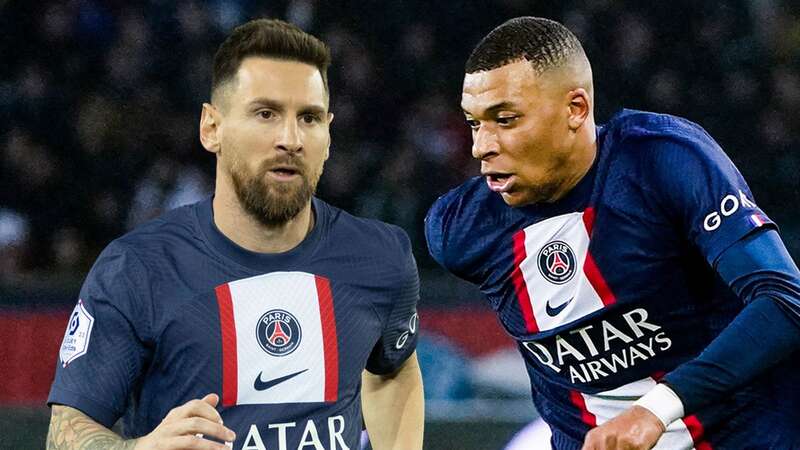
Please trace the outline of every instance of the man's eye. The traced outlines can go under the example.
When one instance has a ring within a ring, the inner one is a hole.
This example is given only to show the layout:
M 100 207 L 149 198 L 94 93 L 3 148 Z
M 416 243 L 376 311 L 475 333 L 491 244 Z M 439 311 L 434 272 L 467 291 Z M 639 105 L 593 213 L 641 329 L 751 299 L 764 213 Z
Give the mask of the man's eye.
M 496 120 L 497 123 L 501 125 L 508 125 L 512 123 L 513 121 L 517 119 L 517 117 L 515 116 L 510 116 L 508 117 L 498 117 Z
M 318 116 L 314 114 L 306 114 L 302 116 L 302 120 L 307 124 L 311 124 L 319 121 L 320 120 L 319 116 Z
M 479 121 L 471 119 L 467 119 L 466 122 L 468 126 L 474 130 L 476 130 L 479 126 L 480 125 Z
M 261 118 L 265 119 L 269 119 L 273 117 L 274 115 L 273 111 L 265 110 L 264 111 L 260 111 L 258 114 Z

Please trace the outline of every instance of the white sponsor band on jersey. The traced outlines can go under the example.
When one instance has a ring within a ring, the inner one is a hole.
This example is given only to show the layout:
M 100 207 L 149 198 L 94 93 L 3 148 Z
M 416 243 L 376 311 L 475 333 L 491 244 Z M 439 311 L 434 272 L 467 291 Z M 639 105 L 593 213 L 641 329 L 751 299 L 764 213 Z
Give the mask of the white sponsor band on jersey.
M 552 217 L 530 225 L 522 230 L 521 245 L 514 250 L 518 264 L 517 291 L 523 314 L 530 310 L 530 317 L 526 318 L 528 331 L 532 333 L 550 330 L 581 319 L 613 303 L 613 294 L 606 292 L 604 280 L 589 251 L 590 241 L 590 227 L 592 210 L 580 211 Z
M 343 437 L 346 424 L 343 416 L 338 415 L 327 418 L 327 435 L 320 438 L 319 429 L 314 420 L 307 420 L 300 438 L 298 442 L 289 442 L 288 435 L 288 430 L 299 426 L 296 422 L 289 422 L 269 424 L 260 428 L 255 424 L 251 424 L 240 446 L 238 441 L 232 446 L 238 450 L 350 450 Z M 277 439 L 277 447 L 266 446 L 265 441 L 273 442 Z
M 328 280 L 313 274 L 301 272 L 272 272 L 267 274 L 230 282 L 217 288 L 217 293 L 222 323 L 223 355 L 223 405 L 335 402 L 338 396 L 338 355 L 333 304 Z M 280 378 L 286 379 L 278 384 L 268 382 Z
M 647 321 L 649 313 L 643 308 L 637 308 L 621 315 L 622 319 L 616 326 L 607 320 L 602 320 L 599 325 L 595 324 L 582 327 L 557 335 L 545 345 L 538 341 L 523 341 L 523 346 L 542 364 L 559 374 L 566 365 L 572 383 L 585 383 L 616 374 L 621 370 L 635 365 L 639 360 L 643 361 L 652 358 L 659 352 L 663 352 L 671 348 L 672 342 L 659 325 Z

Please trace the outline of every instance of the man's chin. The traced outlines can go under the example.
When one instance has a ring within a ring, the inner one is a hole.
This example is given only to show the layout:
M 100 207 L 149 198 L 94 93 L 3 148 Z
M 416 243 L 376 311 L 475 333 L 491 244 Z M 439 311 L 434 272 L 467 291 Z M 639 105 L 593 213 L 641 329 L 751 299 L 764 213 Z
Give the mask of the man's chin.
M 311 195 L 303 195 L 299 189 L 291 189 L 287 190 L 270 188 L 268 192 L 262 192 L 256 195 L 252 193 L 248 196 L 240 196 L 239 199 L 245 211 L 264 226 L 273 227 L 281 226 L 295 218 L 309 203 L 311 199 Z
M 561 197 L 557 195 L 558 187 L 552 183 L 535 189 L 527 187 L 515 186 L 515 188 L 500 194 L 505 203 L 512 207 L 521 207 L 543 203 L 552 203 L 556 201 Z
M 510 192 L 505 192 L 501 193 L 501 197 L 505 203 L 509 206 L 514 207 L 518 207 L 525 206 L 536 202 L 528 198 L 521 193 L 516 191 L 512 191 Z
M 296 205 L 297 207 L 289 209 L 287 208 L 280 209 L 274 208 L 254 209 L 248 208 L 248 211 L 258 222 L 267 227 L 272 228 L 280 227 L 285 225 L 297 217 L 304 208 L 305 205 Z

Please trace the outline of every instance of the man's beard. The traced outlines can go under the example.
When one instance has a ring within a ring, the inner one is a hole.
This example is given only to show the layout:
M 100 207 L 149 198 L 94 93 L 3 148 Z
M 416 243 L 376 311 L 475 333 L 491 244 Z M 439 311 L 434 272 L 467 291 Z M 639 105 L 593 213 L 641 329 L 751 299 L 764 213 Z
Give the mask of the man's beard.
M 255 175 L 251 174 L 244 164 L 233 164 L 230 172 L 236 194 L 244 210 L 264 226 L 272 228 L 283 225 L 297 216 L 308 203 L 315 192 L 318 180 L 321 174 L 309 174 L 308 169 L 300 159 L 292 154 L 286 154 L 262 163 Z M 277 165 L 288 165 L 294 168 L 301 181 L 299 187 L 295 181 L 283 182 L 272 180 L 267 172 Z
M 549 181 L 549 182 L 530 187 L 528 190 L 527 200 L 523 206 L 532 204 L 549 203 L 553 202 L 556 194 L 561 187 L 561 181 Z

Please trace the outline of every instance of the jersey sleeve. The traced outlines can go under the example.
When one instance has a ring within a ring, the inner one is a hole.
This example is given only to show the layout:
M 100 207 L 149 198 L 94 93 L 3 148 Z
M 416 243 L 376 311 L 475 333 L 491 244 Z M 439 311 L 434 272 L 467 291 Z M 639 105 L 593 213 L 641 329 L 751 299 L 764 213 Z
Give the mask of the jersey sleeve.
M 146 360 L 149 315 L 141 301 L 136 281 L 143 279 L 144 269 L 134 255 L 116 243 L 112 243 L 98 258 L 83 284 L 78 302 L 69 319 L 58 358 L 56 373 L 48 399 L 48 405 L 60 404 L 76 408 L 106 427 L 111 427 L 125 412 L 129 396 Z
M 391 303 L 387 309 L 384 324 L 380 338 L 374 347 L 368 359 L 366 367 L 372 374 L 388 374 L 397 370 L 416 349 L 418 334 L 418 315 L 416 309 L 419 298 L 419 278 L 416 263 L 412 253 L 410 240 L 405 232 L 397 228 L 397 239 L 400 245 L 399 256 L 400 266 L 392 280 L 390 294 Z
M 487 274 L 485 264 L 487 247 L 491 244 L 482 238 L 472 240 L 467 236 L 486 236 L 490 234 L 484 227 L 492 225 L 486 214 L 478 214 L 480 207 L 469 208 L 465 204 L 465 195 L 463 186 L 449 192 L 441 197 L 432 205 L 425 218 L 425 233 L 428 250 L 434 260 L 451 273 L 460 278 L 475 284 L 480 284 Z
M 739 171 L 715 141 L 698 127 L 689 139 L 658 139 L 651 148 L 653 159 L 647 158 L 645 172 L 651 177 L 649 189 L 654 201 L 664 207 L 672 218 L 678 221 L 685 236 L 697 246 L 711 265 L 715 263 L 724 250 L 754 230 L 762 227 L 773 228 L 777 227 L 757 205 L 747 184 Z
M 438 198 L 427 213 L 425 220 L 425 235 L 429 253 L 435 261 L 445 268 L 450 270 L 450 265 L 445 253 L 445 246 L 446 228 L 452 214 L 448 194 Z
M 756 233 L 752 233 L 723 252 L 718 265 L 718 273 L 738 297 L 743 299 L 747 306 L 696 358 L 685 363 L 666 375 L 664 381 L 669 384 L 682 400 L 686 412 L 693 413 L 703 406 L 725 397 L 739 387 L 745 385 L 767 369 L 793 354 L 800 346 L 800 272 L 774 229 Z

